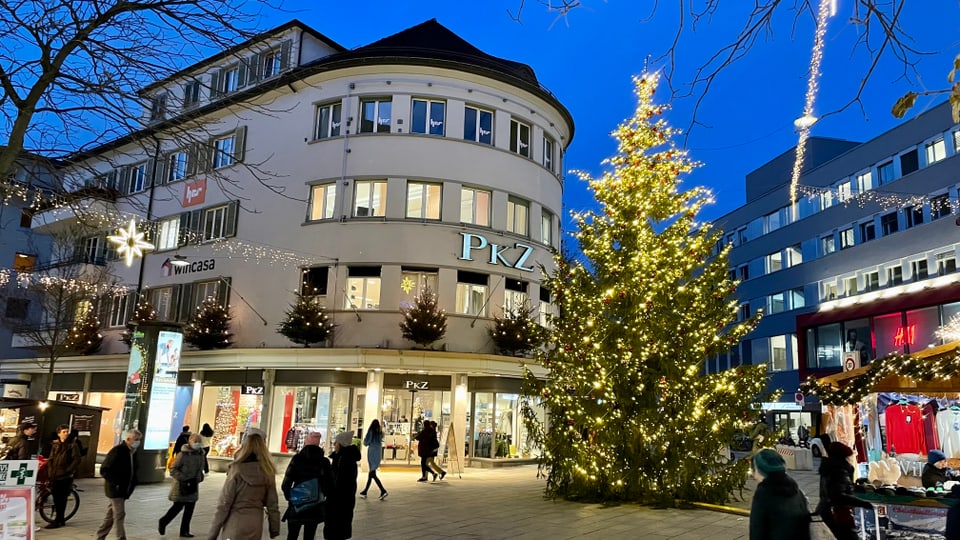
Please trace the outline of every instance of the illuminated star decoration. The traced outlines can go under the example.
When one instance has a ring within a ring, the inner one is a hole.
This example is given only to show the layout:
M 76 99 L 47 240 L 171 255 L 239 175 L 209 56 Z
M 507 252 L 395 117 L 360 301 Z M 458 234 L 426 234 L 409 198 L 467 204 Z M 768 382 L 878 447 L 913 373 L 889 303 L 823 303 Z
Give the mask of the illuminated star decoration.
M 415 283 L 408 277 L 404 277 L 401 282 L 400 286 L 404 293 L 409 294 L 411 290 L 415 287 Z
M 136 220 L 132 219 L 126 229 L 119 229 L 117 235 L 111 235 L 107 237 L 109 241 L 117 245 L 117 250 L 120 256 L 123 257 L 125 262 L 128 267 L 132 265 L 134 257 L 143 257 L 145 250 L 154 250 L 154 245 L 144 240 L 145 233 L 137 231 L 135 221 Z

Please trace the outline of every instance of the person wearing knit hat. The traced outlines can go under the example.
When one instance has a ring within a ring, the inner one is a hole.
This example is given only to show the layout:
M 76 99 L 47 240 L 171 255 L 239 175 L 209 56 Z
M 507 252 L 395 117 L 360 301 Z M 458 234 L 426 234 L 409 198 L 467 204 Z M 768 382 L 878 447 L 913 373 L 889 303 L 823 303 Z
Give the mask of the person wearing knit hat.
M 949 480 L 956 479 L 956 474 L 947 464 L 947 457 L 944 452 L 935 449 L 929 451 L 927 457 L 927 462 L 922 470 L 921 479 L 924 488 L 935 488 L 942 485 Z
M 822 518 L 824 522 L 838 540 L 855 540 L 859 538 L 854 518 L 853 508 L 857 507 L 866 508 L 872 508 L 871 504 L 857 498 L 853 495 L 853 477 L 854 467 L 849 459 L 854 455 L 852 449 L 839 441 L 832 441 L 828 448 L 828 456 L 822 459 L 819 470 L 820 478 L 820 501 L 816 511 Z
M 334 451 L 330 456 L 334 481 L 333 491 L 327 501 L 326 518 L 324 523 L 323 536 L 325 540 L 344 540 L 352 537 L 352 523 L 356 501 L 358 466 L 361 456 L 359 448 L 353 444 L 353 431 L 345 431 L 338 434 L 334 439 Z
M 769 448 L 760 450 L 752 459 L 753 477 L 758 483 L 751 506 L 750 515 L 749 538 L 753 540 L 810 540 L 809 513 L 805 497 L 795 481 L 786 474 L 786 464 L 782 457 L 775 451 Z
M 316 481 L 318 487 L 325 496 L 333 493 L 334 480 L 330 463 L 324 454 L 324 450 L 320 447 L 321 435 L 317 430 L 305 434 L 303 447 L 290 461 L 285 472 L 281 487 L 284 498 L 289 504 L 281 519 L 288 522 L 287 540 L 298 539 L 302 529 L 304 540 L 314 540 L 319 524 L 325 521 L 326 515 L 324 502 L 317 500 L 309 502 L 297 501 L 301 504 L 294 504 L 290 502 L 296 486 Z

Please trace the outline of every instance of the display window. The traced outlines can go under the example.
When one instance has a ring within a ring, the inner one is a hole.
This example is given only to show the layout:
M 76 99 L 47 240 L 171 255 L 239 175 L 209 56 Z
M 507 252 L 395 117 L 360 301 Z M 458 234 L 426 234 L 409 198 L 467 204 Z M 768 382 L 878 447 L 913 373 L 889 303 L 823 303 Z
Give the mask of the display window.
M 199 424 L 209 423 L 214 431 L 209 456 L 233 457 L 234 452 L 238 449 L 244 434 L 249 429 L 255 427 L 259 428 L 262 405 L 262 395 L 242 394 L 240 386 L 208 386 L 203 388 Z
M 297 453 L 303 446 L 303 442 L 307 433 L 321 431 L 322 445 L 327 453 L 331 452 L 333 438 L 339 433 L 348 429 L 350 423 L 350 387 L 314 386 L 279 386 L 274 388 L 271 425 L 275 431 L 269 442 L 269 448 L 272 452 Z M 349 428 L 355 430 L 355 426 Z
M 99 436 L 96 449 L 97 453 L 107 453 L 122 440 L 122 414 L 124 406 L 125 392 L 90 392 L 87 401 L 88 405 L 104 408 L 101 414 Z
M 539 451 L 529 438 L 523 422 L 522 403 L 518 394 L 479 392 L 475 394 L 473 409 L 473 424 L 471 434 L 472 456 L 480 458 L 511 458 L 537 455 Z M 531 413 L 542 422 L 546 419 L 545 412 L 541 406 L 531 403 Z
M 380 406 L 384 432 L 384 460 L 410 463 L 418 459 L 416 442 L 411 438 L 422 429 L 425 421 L 430 420 L 437 422 L 439 433 L 450 423 L 450 393 L 445 391 L 436 391 L 428 390 L 411 392 L 407 389 L 384 389 L 383 400 Z

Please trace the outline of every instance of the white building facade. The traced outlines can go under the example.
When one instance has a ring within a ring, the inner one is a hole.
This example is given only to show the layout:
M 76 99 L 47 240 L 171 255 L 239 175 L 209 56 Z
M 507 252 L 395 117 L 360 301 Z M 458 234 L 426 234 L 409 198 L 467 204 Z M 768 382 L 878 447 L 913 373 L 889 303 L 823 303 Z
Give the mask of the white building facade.
M 569 111 L 537 81 L 530 67 L 484 54 L 433 20 L 350 51 L 295 20 L 143 90 L 145 129 L 81 156 L 64 173 L 73 187 L 93 186 L 107 195 L 85 198 L 35 215 L 32 225 L 37 232 L 54 231 L 83 215 L 104 216 L 103 238 L 118 224 L 136 218 L 157 248 L 130 267 L 108 262 L 129 293 L 102 301 L 108 334 L 100 354 L 60 360 L 53 393 L 79 393 L 84 403 L 109 407 L 103 423 L 119 427 L 128 354 L 118 335 L 132 314 L 138 288 L 164 321 L 186 322 L 206 297 L 230 304 L 234 345 L 224 350 L 183 352 L 173 430 L 208 423 L 215 428 L 214 452 L 228 458 L 245 430 L 255 426 L 266 431 L 271 451 L 288 455 L 298 448 L 298 434 L 319 429 L 326 445 L 343 429 L 361 433 L 375 417 L 387 424 L 387 460 L 417 459 L 408 439 L 423 419 L 437 421 L 456 458 L 504 458 L 526 454 L 519 393 L 523 359 L 496 355 L 488 330 L 505 309 L 528 306 L 540 317 L 553 310 L 549 291 L 540 286 L 542 268 L 550 271 L 559 244 L 563 156 L 575 129 Z M 335 326 L 333 337 L 319 349 L 295 346 L 276 331 L 298 292 L 324 303 Z M 420 350 L 400 335 L 400 309 L 429 286 L 448 315 L 447 335 L 430 350 Z M 35 379 L 40 371 L 29 358 L 5 360 L 4 371 Z M 101 429 L 100 452 L 112 445 L 114 429 Z

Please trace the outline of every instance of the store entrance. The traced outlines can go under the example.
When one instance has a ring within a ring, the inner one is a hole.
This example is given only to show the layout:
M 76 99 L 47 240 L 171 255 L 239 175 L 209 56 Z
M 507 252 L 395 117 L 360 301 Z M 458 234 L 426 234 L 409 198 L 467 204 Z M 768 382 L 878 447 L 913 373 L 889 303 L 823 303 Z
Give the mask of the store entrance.
M 410 464 L 419 460 L 416 441 L 411 438 L 422 430 L 425 421 L 432 420 L 438 422 L 438 432 L 449 420 L 449 392 L 427 390 L 414 392 L 401 389 L 385 389 L 381 406 L 385 437 L 384 461 L 389 462 Z

